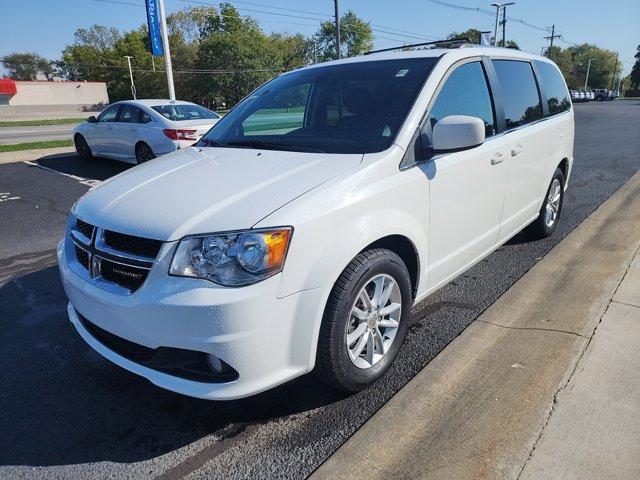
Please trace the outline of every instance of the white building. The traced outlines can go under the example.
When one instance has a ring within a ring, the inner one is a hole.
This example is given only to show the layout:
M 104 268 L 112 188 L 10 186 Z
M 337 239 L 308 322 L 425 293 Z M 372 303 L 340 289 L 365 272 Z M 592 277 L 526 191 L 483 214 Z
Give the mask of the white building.
M 102 103 L 110 103 L 105 82 L 48 81 L 37 80 L 31 81 L 21 81 L 9 79 L 0 79 L 0 106 L 21 106 L 89 106 Z

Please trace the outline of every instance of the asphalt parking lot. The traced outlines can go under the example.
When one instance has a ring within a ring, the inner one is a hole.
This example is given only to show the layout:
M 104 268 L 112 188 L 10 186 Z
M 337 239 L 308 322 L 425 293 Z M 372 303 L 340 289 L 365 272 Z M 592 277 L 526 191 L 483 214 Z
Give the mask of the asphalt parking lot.
M 580 222 L 640 168 L 640 102 L 623 101 L 576 105 L 575 164 L 557 233 L 547 240 L 527 244 L 519 236 L 415 308 L 409 334 L 400 356 L 388 374 L 373 387 L 354 396 L 340 395 L 318 384 L 311 376 L 303 377 L 274 390 L 249 399 L 224 403 L 201 401 L 164 391 L 104 360 L 82 341 L 66 318 L 66 302 L 55 263 L 55 246 L 62 235 L 70 206 L 93 184 L 131 167 L 105 160 L 83 163 L 73 155 L 62 159 L 45 159 L 29 164 L 19 162 L 0 165 L 0 384 L 0 477 L 25 478 L 304 478 L 316 468 L 400 388 Z

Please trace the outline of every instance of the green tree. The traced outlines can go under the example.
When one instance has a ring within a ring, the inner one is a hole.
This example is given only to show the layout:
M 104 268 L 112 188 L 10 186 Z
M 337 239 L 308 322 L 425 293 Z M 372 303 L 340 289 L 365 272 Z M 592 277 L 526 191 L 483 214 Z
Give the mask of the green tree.
M 15 52 L 4 56 L 1 60 L 10 77 L 16 80 L 33 80 L 39 74 L 49 77 L 53 72 L 53 64 L 48 60 L 35 53 L 19 53 Z
M 453 32 L 448 35 L 447 39 L 463 38 L 467 38 L 474 44 L 480 44 L 481 35 L 481 31 L 475 28 L 471 28 L 467 30 L 462 32 Z M 516 41 L 512 40 L 506 40 L 506 48 L 520 49 Z M 495 37 L 494 36 L 491 35 L 489 40 L 492 45 Z M 498 46 L 503 46 L 501 38 L 498 42 Z
M 343 57 L 349 57 L 362 54 L 373 49 L 373 33 L 369 23 L 359 18 L 353 11 L 349 10 L 340 18 L 340 32 L 341 52 Z M 320 29 L 316 32 L 314 40 L 317 46 L 318 56 L 318 61 L 326 61 L 336 59 L 336 32 L 334 22 L 330 21 L 322 22 Z
M 636 54 L 634 56 L 636 60 L 632 68 L 631 72 L 629 76 L 630 81 L 632 90 L 638 90 L 640 83 L 640 45 L 638 45 Z

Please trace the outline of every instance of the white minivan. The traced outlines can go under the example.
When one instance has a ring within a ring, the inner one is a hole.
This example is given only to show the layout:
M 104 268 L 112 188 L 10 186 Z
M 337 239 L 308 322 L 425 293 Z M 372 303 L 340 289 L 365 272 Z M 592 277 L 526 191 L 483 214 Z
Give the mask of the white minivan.
M 412 306 L 482 259 L 523 229 L 530 238 L 545 238 L 556 230 L 573 161 L 574 115 L 568 90 L 557 65 L 545 58 L 511 49 L 467 45 L 463 48 L 386 51 L 307 67 L 280 75 L 254 91 L 220 120 L 197 144 L 136 167 L 95 187 L 73 205 L 65 237 L 58 246 L 59 267 L 67 295 L 69 318 L 83 339 L 104 357 L 166 389 L 205 399 L 232 399 L 255 394 L 314 370 L 330 385 L 346 391 L 359 391 L 383 375 L 397 356 L 406 335 Z

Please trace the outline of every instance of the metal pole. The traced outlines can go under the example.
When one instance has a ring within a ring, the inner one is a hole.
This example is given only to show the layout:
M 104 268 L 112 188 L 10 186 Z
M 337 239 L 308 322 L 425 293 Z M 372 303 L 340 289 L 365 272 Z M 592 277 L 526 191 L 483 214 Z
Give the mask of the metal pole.
M 502 11 L 503 9 L 502 29 L 502 46 L 506 48 L 506 37 L 505 33 L 506 27 L 506 5 L 504 5 Z
M 501 7 L 499 4 L 491 4 L 496 7 L 496 16 L 494 30 L 494 46 L 497 46 L 497 33 L 499 17 L 499 11 Z
M 153 54 L 151 55 L 152 63 L 152 68 L 154 72 L 156 71 L 155 64 L 155 62 Z
M 164 50 L 169 97 L 171 101 L 175 101 L 175 92 L 173 78 L 172 65 L 169 45 L 165 9 L 164 4 L 164 0 L 158 0 L 158 4 L 160 17 L 163 46 Z
M 134 83 L 132 70 L 131 61 L 132 56 L 125 56 L 126 60 L 127 59 L 130 76 L 131 89 L 132 95 L 134 100 L 136 100 L 136 89 Z
M 589 74 L 590 74 L 590 67 L 592 60 L 593 59 L 589 59 L 588 63 L 588 67 L 585 80 L 584 89 L 585 90 L 587 90 Z
M 341 52 L 340 29 L 339 6 L 339 0 L 334 0 L 335 17 L 336 39 L 336 45 L 337 59 L 341 59 Z

